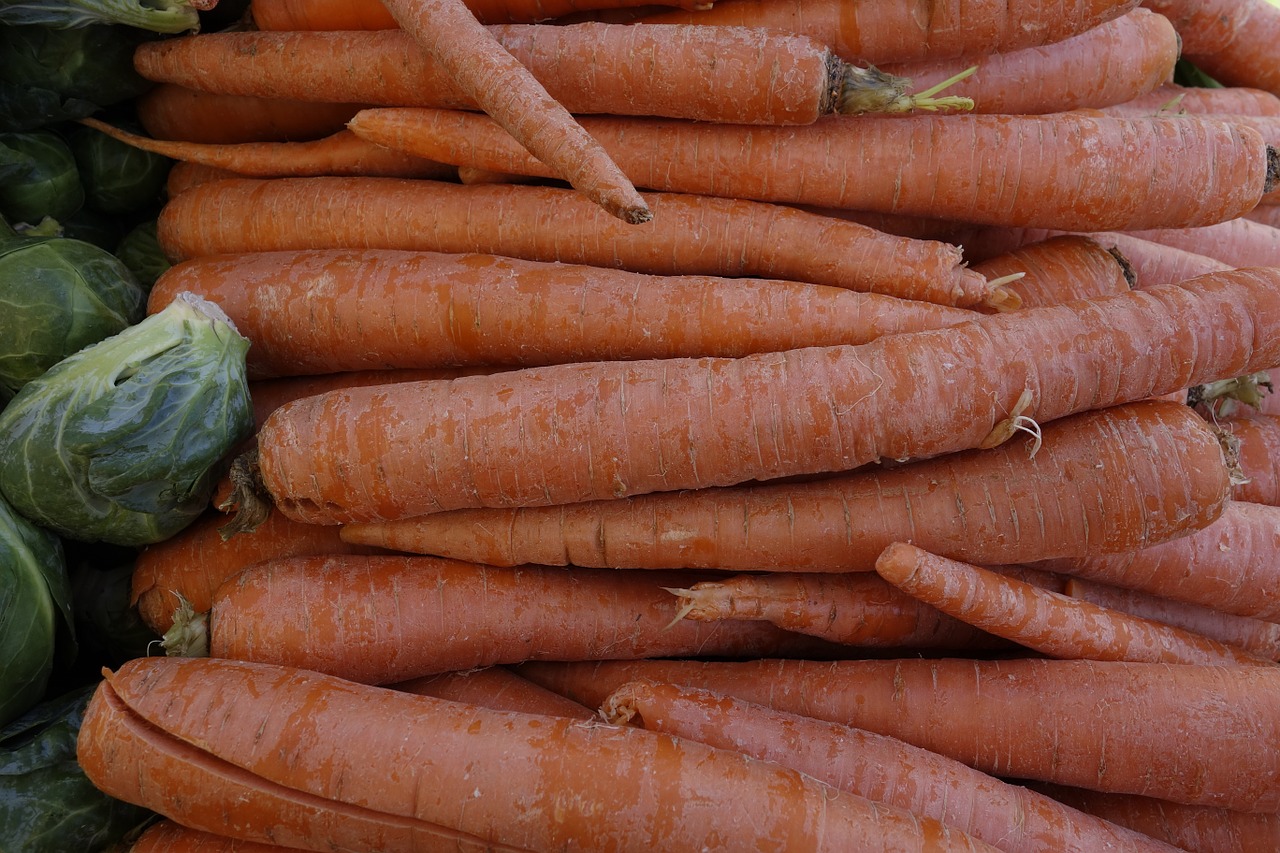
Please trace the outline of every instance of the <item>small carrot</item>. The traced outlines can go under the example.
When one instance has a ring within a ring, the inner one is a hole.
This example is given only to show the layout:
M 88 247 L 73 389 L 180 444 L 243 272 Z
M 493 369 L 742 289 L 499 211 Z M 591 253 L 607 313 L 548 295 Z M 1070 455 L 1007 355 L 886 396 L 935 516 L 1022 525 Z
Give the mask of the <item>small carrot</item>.
M 357 30 L 386 29 L 398 27 L 396 20 L 378 0 L 251 0 L 250 10 L 255 26 L 262 30 Z M 573 12 L 595 10 L 645 8 L 657 5 L 650 0 L 540 0 L 533 2 L 510 0 L 466 0 L 466 4 L 481 22 L 488 23 L 530 23 L 562 17 Z M 671 0 L 663 4 L 693 9 L 707 8 L 711 3 L 698 0 Z
M 1194 664 L 1274 666 L 1274 661 L 1183 629 L 1117 611 L 1030 584 L 984 568 L 937 556 L 907 543 L 895 543 L 887 547 L 875 564 L 877 573 L 903 591 L 959 620 L 1055 658 Z
M 247 361 L 250 378 L 386 368 L 431 368 L 497 365 L 539 365 L 614 359 L 732 356 L 810 346 L 865 343 L 880 336 L 959 324 L 975 318 L 970 310 L 798 282 L 699 276 L 655 276 L 590 266 L 521 260 L 494 255 L 377 251 L 318 250 L 295 252 L 263 252 L 192 259 L 167 269 L 151 290 L 148 311 L 157 312 L 186 289 L 218 303 L 253 344 Z
M 673 491 L 565 505 L 500 509 L 468 509 L 376 523 L 347 523 L 342 530 L 343 541 L 502 565 L 527 563 L 646 568 L 698 567 L 740 571 L 871 572 L 881 551 L 893 541 L 909 541 L 948 556 L 982 564 L 1010 564 L 1046 558 L 1047 554 L 1129 552 L 1147 541 L 1178 537 L 1219 517 L 1232 484 L 1217 436 L 1197 414 L 1181 404 L 1142 402 L 1064 417 L 1041 428 L 1039 448 L 1033 455 L 1027 441 L 945 454 L 900 466 L 866 469 L 799 483 L 761 483 L 714 489 Z
M 804 126 L 768 127 L 611 116 L 584 117 L 582 122 L 636 185 L 654 190 L 699 193 L 774 202 L 907 214 L 982 224 L 1089 231 L 1179 228 L 1212 224 L 1239 217 L 1276 186 L 1280 160 L 1256 130 L 1233 123 L 1189 116 L 1139 119 L 1068 112 L 1041 116 L 974 115 L 829 116 Z M 431 160 L 521 174 L 550 176 L 550 172 L 484 115 L 446 110 L 376 108 L 359 111 L 347 126 L 369 140 Z M 1004 151 L 997 167 L 974 151 Z M 1090 181 L 1075 179 L 1081 163 L 1089 163 Z M 1133 150 L 1151 151 L 1153 156 L 1134 163 Z
M 582 705 L 533 683 L 502 666 L 491 666 L 460 672 L 453 672 L 419 678 L 390 685 L 396 690 L 453 701 L 480 705 L 487 708 L 570 717 L 583 720 L 596 719 L 596 713 Z
M 362 105 L 310 100 L 273 99 L 211 93 L 172 84 L 160 83 L 139 96 L 134 102 L 139 122 L 153 138 L 211 144 L 239 144 L 243 143 L 301 141 L 317 139 L 342 130 Z
M 1083 235 L 1057 235 L 1015 249 L 971 266 L 991 281 L 1005 280 L 1012 276 L 1021 276 L 1002 287 L 1007 301 L 1015 301 L 1024 308 L 1068 302 L 1074 299 L 1089 298 L 1124 292 L 1134 285 L 1137 277 L 1123 256 L 1106 248 L 1096 240 Z M 998 309 L 984 306 L 982 310 L 988 313 Z
M 261 779 L 308 794 L 434 824 L 505 847 L 634 851 L 697 849 L 732 851 L 758 846 L 780 850 L 884 849 L 993 852 L 991 847 L 928 819 L 837 792 L 803 774 L 733 752 L 625 726 L 590 725 L 568 718 L 504 712 L 347 682 L 304 670 L 213 659 L 140 658 L 127 663 L 108 677 L 108 686 L 138 718 L 205 753 L 238 765 Z
M 488 184 L 465 186 L 442 182 L 370 178 L 300 178 L 224 181 L 187 191 L 163 206 L 156 229 L 163 249 L 176 261 L 203 255 L 286 250 L 345 248 L 491 253 L 534 260 L 588 264 L 662 275 L 755 276 L 808 282 L 965 307 L 987 301 L 992 291 L 986 279 L 964 267 L 960 250 L 946 243 L 894 237 L 864 226 L 776 205 L 687 194 L 647 193 L 648 204 L 661 215 L 644 229 L 625 228 L 572 191 L 560 188 Z M 210 209 L 224 212 L 211 218 Z
M 588 705 L 597 705 L 626 681 L 645 679 L 701 688 L 784 711 L 877 732 L 956 759 L 995 776 L 1058 783 L 1117 793 L 1137 793 L 1178 802 L 1269 814 L 1280 808 L 1280 753 L 1264 746 L 1280 736 L 1280 667 L 1191 665 L 1024 658 L 993 660 L 903 658 L 896 660 L 844 660 L 825 662 L 786 659 L 722 662 L 644 660 L 589 663 L 529 663 L 516 668 L 521 675 Z
M 1243 217 L 1239 217 L 1218 223 L 1191 228 L 1157 229 L 1128 232 L 1133 236 L 1213 258 L 1233 267 L 1280 266 L 1280 230 Z
M 1010 853 L 1030 853 L 1043 850 L 1084 853 L 1110 849 L 1172 853 L 1174 848 L 1067 806 L 1043 794 L 1002 781 L 948 757 L 875 733 L 785 712 L 696 688 L 649 681 L 632 681 L 611 692 L 600 712 L 610 722 L 626 723 L 723 748 L 735 750 L 800 771 L 844 791 L 939 820 Z

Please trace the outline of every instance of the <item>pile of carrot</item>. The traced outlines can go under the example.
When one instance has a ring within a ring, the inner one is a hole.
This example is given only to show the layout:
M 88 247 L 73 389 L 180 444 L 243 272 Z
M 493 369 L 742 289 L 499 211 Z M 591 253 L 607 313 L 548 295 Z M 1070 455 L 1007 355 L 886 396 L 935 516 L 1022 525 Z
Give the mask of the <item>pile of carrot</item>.
M 134 850 L 529 850 L 1274 851 L 1280 847 L 1280 459 L 1280 202 L 1280 11 L 1260 0 L 936 1 L 925 18 L 909 0 L 671 0 L 667 7 L 630 0 L 253 0 L 245 26 L 143 44 L 135 67 L 156 85 L 139 106 L 147 136 L 94 126 L 177 160 L 157 235 L 173 264 L 150 292 L 152 313 L 185 289 L 221 304 L 247 338 L 257 432 L 233 457 L 206 518 L 138 555 L 133 600 L 167 651 L 106 672 L 79 735 L 80 763 L 99 788 L 162 815 Z M 1192 89 L 1171 82 L 1181 56 L 1227 85 Z

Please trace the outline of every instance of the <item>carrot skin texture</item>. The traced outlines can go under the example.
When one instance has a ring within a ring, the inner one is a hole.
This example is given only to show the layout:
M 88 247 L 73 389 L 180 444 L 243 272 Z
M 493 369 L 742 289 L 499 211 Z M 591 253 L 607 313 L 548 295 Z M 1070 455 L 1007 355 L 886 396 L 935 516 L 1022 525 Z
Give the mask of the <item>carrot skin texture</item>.
M 152 825 L 129 846 L 129 853 L 280 853 L 289 849 L 278 845 L 239 840 L 187 828 L 168 819 L 164 819 Z
M 1024 277 L 1003 286 L 1002 290 L 1015 295 L 1023 308 L 1035 307 L 1124 292 L 1132 287 L 1126 263 L 1093 239 L 1083 235 L 1057 235 L 1021 247 L 973 265 L 973 269 L 992 280 L 1019 273 Z M 983 308 L 984 313 L 991 313 L 994 308 Z
M 782 206 L 703 196 L 651 193 L 646 196 L 657 217 L 643 229 L 626 228 L 567 188 L 494 185 L 460 186 L 443 182 L 366 178 L 304 178 L 226 181 L 190 190 L 165 205 L 158 218 L 158 237 L 165 252 L 174 261 L 210 254 L 329 248 L 418 250 L 492 253 L 535 260 L 580 263 L 665 275 L 696 274 L 763 277 L 809 282 L 964 307 L 984 302 L 990 293 L 985 278 L 963 266 L 960 249 L 945 243 L 893 237 L 867 227 Z
M 139 96 L 135 102 L 138 119 L 143 128 L 154 138 L 210 144 L 231 144 L 314 140 L 340 131 L 361 107 L 361 103 L 342 103 L 260 98 L 210 93 L 172 84 L 161 83 Z
M 1233 267 L 1272 266 L 1280 265 L 1280 230 L 1246 218 L 1238 218 L 1196 228 L 1174 229 L 1157 229 L 1132 232 L 1133 236 L 1214 258 Z
M 843 661 L 762 660 L 741 662 L 639 661 L 580 664 L 542 662 L 519 665 L 517 673 L 586 704 L 595 705 L 627 680 L 646 679 L 702 688 L 786 711 L 885 734 L 950 757 L 1000 777 L 1054 782 L 1103 791 L 1140 794 L 1174 801 L 1269 814 L 1280 801 L 1280 754 L 1257 745 L 1275 743 L 1280 697 L 1280 668 L 1041 659 L 973 660 L 954 658 Z M 1100 725 L 1109 733 L 1104 743 L 1096 736 Z
M 255 25 L 261 30 L 351 30 L 396 28 L 398 23 L 378 0 L 255 0 L 250 5 Z M 467 5 L 481 22 L 488 23 L 532 23 L 590 9 L 625 9 L 630 7 L 655 5 L 649 0 L 557 0 L 553 2 L 542 0 L 532 3 L 509 2 L 505 0 L 468 0 Z M 697 3 L 679 2 L 670 5 L 697 9 Z
M 1254 412 L 1222 417 L 1215 421 L 1217 426 L 1225 430 L 1239 442 L 1237 453 L 1241 470 L 1246 482 L 1234 484 L 1232 495 L 1234 500 L 1280 506 L 1280 416 Z
M 583 117 L 582 122 L 636 185 L 654 190 L 951 219 L 973 223 L 1083 231 L 1200 227 L 1236 218 L 1254 207 L 1272 187 L 1267 144 L 1257 130 L 1204 117 L 1124 118 L 1069 112 L 1041 116 L 973 115 L 830 116 L 800 127 L 771 127 L 612 116 Z M 431 160 L 512 173 L 549 176 L 548 170 L 481 114 L 445 110 L 376 108 L 359 111 L 347 125 L 360 137 Z M 1008 151 L 996 169 L 983 157 L 956 157 L 954 151 Z M 1149 153 L 1135 168 L 1134 151 Z
M 1054 658 L 1212 665 L 1275 666 L 1274 661 L 1182 629 L 1127 614 L 1017 580 L 986 569 L 937 556 L 909 544 L 896 543 L 887 547 L 875 565 L 878 574 L 900 589 L 956 618 Z
M 366 684 L 389 684 L 430 675 L 534 659 L 558 660 L 703 655 L 744 656 L 830 653 L 831 645 L 761 623 L 706 625 L 679 623 L 667 629 L 677 611 L 677 602 L 662 586 L 697 582 L 703 575 L 551 569 L 538 567 L 498 568 L 426 557 L 320 556 L 261 562 L 230 579 L 216 593 L 210 613 L 209 646 L 211 656 L 301 667 Z
M 458 702 L 475 704 L 494 709 L 571 717 L 582 720 L 594 720 L 599 717 L 593 710 L 533 683 L 501 665 L 424 677 L 390 685 L 396 690 Z
M 112 687 L 137 715 L 197 747 L 237 763 L 262 778 L 325 797 L 361 803 L 393 815 L 433 821 L 500 843 L 538 849 L 603 848 L 618 850 L 689 849 L 740 850 L 756 843 L 782 851 L 855 849 L 862 841 L 884 849 L 992 851 L 990 847 L 931 821 L 844 795 L 793 771 L 737 754 L 628 727 L 583 724 L 571 719 L 497 711 L 347 682 L 301 670 L 212 659 L 153 658 L 131 661 L 111 676 Z M 248 694 L 271 697 L 265 704 L 233 701 Z M 351 721 L 361 720 L 362 738 L 352 742 Z M 387 778 L 407 781 L 389 786 Z
M 1184 40 L 1184 53 L 1189 60 L 1223 85 L 1253 87 L 1280 95 L 1280 65 L 1274 57 L 1275 44 L 1280 43 L 1280 10 L 1265 0 L 1221 0 L 1217 2 L 1190 3 L 1185 0 L 1148 0 L 1147 5 L 1157 9 L 1167 8 Z
M 1151 92 L 1124 103 L 1102 108 L 1106 113 L 1133 115 L 1153 115 L 1159 112 L 1184 112 L 1195 115 L 1216 114 L 1262 116 L 1280 116 L 1280 97 L 1260 89 L 1236 86 L 1220 88 L 1190 87 L 1166 83 Z
M 605 700 L 600 711 L 606 718 L 741 752 L 799 770 L 844 791 L 931 817 L 1011 853 L 1049 850 L 1082 852 L 1109 849 L 1173 853 L 1174 848 L 1071 808 L 1024 787 L 1008 784 L 950 758 L 871 732 L 784 712 L 699 689 L 648 681 L 624 683 Z

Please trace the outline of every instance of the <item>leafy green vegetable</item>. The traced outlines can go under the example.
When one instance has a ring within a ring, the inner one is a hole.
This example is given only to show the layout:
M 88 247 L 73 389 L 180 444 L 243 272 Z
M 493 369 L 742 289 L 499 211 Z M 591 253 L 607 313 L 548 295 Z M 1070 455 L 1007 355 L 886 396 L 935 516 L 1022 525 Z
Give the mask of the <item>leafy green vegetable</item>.
M 73 97 L 66 97 L 55 91 L 30 85 L 0 81 L 0 132 L 19 132 L 39 129 L 56 123 L 84 118 L 99 110 L 99 106 L 90 101 Z
M 76 759 L 76 742 L 88 701 L 97 685 L 92 683 L 40 704 L 0 731 L 0 834 L 5 850 L 26 853 L 66 853 L 70 851 L 99 851 L 120 840 L 130 831 L 155 817 L 150 811 L 110 797 L 98 790 L 83 773 Z
M 78 211 L 86 200 L 75 158 L 69 146 L 58 134 L 45 130 L 24 133 L 0 133 L 0 165 L 6 176 L 0 187 L 0 213 L 10 222 L 37 223 L 43 218 L 63 219 Z
M 60 236 L 81 240 L 112 252 L 124 235 L 124 225 L 120 216 L 104 213 L 85 205 L 76 214 L 59 222 Z
M 0 24 L 62 28 L 80 28 L 95 24 L 113 24 L 129 26 L 157 33 L 172 34 L 197 31 L 200 25 L 197 5 L 187 0 L 0 0 Z
M 71 354 L 118 333 L 141 320 L 145 312 L 146 293 L 125 263 L 103 248 L 71 238 L 18 237 L 0 244 L 0 339 L 0 387 L 12 394 Z
M 143 288 L 149 292 L 157 280 L 171 265 L 159 242 L 157 234 L 157 223 L 155 219 L 149 219 L 135 226 L 120 242 L 116 248 L 115 253 L 131 270 Z
M 95 129 L 81 126 L 71 133 L 69 143 L 77 165 L 89 204 L 102 212 L 118 214 L 131 213 L 157 207 L 172 160 L 115 139 Z M 145 134 L 142 128 L 125 122 L 123 128 L 138 134 Z
M 142 619 L 137 609 L 131 602 L 133 563 L 129 561 L 108 568 L 87 564 L 72 565 L 70 572 L 72 607 L 78 640 L 82 649 L 92 648 L 98 665 L 115 667 L 132 658 L 146 656 L 155 644 L 157 648 L 160 638 Z
M 38 703 L 43 696 L 55 661 L 55 651 L 60 631 L 65 631 L 68 639 L 73 637 L 70 589 L 62 544 L 57 537 L 22 518 L 4 501 L 0 499 L 0 725 L 8 723 Z
M 214 465 L 253 428 L 253 419 L 245 372 L 245 356 L 249 345 L 217 306 L 190 294 L 183 294 L 165 309 L 118 334 L 73 354 L 21 389 L 0 415 L 0 491 L 21 514 L 71 539 L 135 546 L 164 540 L 194 520 L 207 505 L 214 485 Z
M 0 83 L 27 91 L 36 90 L 35 104 L 58 111 L 57 100 L 64 99 L 60 110 L 73 110 L 77 115 L 59 117 L 83 117 L 90 113 L 81 111 L 83 102 L 104 108 L 136 97 L 154 86 L 135 71 L 132 60 L 134 51 L 141 43 L 156 39 L 154 35 L 131 27 L 97 25 L 72 29 L 57 29 L 40 26 L 0 26 Z M 6 104 L 6 111 L 17 114 L 6 119 L 27 126 L 8 129 L 30 129 L 36 117 L 24 114 L 21 99 Z

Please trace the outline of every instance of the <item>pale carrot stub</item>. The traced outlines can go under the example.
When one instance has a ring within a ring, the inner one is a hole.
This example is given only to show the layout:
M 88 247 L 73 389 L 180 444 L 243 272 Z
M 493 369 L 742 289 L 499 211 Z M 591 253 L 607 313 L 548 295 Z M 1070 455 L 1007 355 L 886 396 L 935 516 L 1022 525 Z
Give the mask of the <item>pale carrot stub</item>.
M 462 186 L 452 183 L 381 178 L 318 178 L 224 181 L 192 189 L 163 206 L 156 229 L 164 251 L 175 261 L 203 255 L 283 250 L 357 248 L 491 253 L 535 260 L 579 263 L 666 275 L 696 274 L 765 277 L 816 283 L 964 307 L 984 302 L 992 291 L 984 277 L 964 267 L 960 249 L 945 243 L 891 236 L 862 225 L 778 205 L 685 194 L 645 194 L 657 218 L 643 229 L 627 228 L 572 191 L 561 188 L 494 184 Z
M 259 431 L 257 448 L 263 485 L 282 512 L 317 524 L 391 520 L 469 506 L 538 506 L 851 469 L 882 458 L 918 458 L 999 443 L 1030 421 L 1038 422 L 1184 389 L 1211 377 L 1237 376 L 1280 360 L 1280 268 L 1227 271 L 1179 285 L 1002 314 L 945 329 L 889 336 L 855 347 L 820 347 L 726 359 L 675 359 L 559 365 L 444 381 L 347 390 L 296 401 L 275 411 Z M 919 400 L 940 400 L 922 414 Z
M 213 756 L 235 763 L 259 778 L 328 799 L 363 804 L 390 815 L 428 821 L 499 844 L 535 849 L 594 848 L 646 851 L 665 849 L 743 850 L 759 845 L 782 851 L 873 849 L 990 851 L 995 849 L 933 821 L 843 794 L 794 771 L 731 752 L 630 727 L 585 724 L 573 719 L 504 712 L 360 685 L 301 670 L 212 659 L 146 658 L 128 662 L 106 682 L 136 716 Z M 351 735 L 352 721 L 359 721 L 360 738 Z M 247 696 L 265 697 L 267 701 L 247 702 Z

